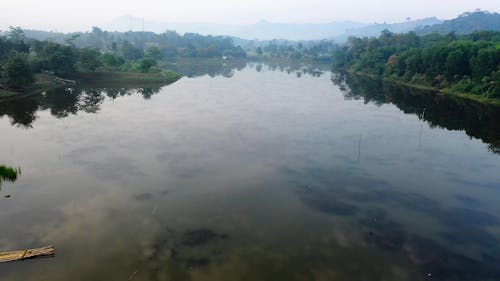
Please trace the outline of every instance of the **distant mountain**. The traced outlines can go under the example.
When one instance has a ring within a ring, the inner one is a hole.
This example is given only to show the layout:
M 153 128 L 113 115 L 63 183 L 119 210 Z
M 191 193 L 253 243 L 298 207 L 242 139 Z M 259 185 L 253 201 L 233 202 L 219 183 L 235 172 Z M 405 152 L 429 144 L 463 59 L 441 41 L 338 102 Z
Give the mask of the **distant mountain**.
M 137 31 L 146 30 L 161 33 L 167 30 L 174 30 L 181 34 L 188 32 L 197 33 L 205 35 L 223 35 L 237 37 L 245 39 L 255 39 L 266 40 L 277 39 L 300 40 L 315 40 L 334 37 L 343 34 L 346 30 L 366 26 L 366 24 L 351 22 L 334 22 L 321 24 L 279 23 L 274 23 L 263 21 L 253 24 L 238 25 L 232 24 L 196 23 L 173 23 L 149 21 L 130 16 L 122 16 L 112 21 L 100 26 L 102 29 L 110 31 L 126 31 L 133 30 Z
M 180 34 L 189 33 L 196 33 L 204 35 L 219 35 L 232 37 L 238 45 L 246 45 L 259 46 L 265 44 L 274 39 L 283 39 L 278 41 L 298 41 L 332 39 L 339 43 L 345 42 L 349 36 L 366 37 L 379 36 L 382 31 L 386 29 L 395 33 L 400 33 L 416 31 L 420 36 L 434 32 L 445 34 L 453 31 L 460 35 L 480 30 L 500 30 L 500 14 L 486 11 L 476 11 L 463 14 L 454 19 L 442 21 L 435 17 L 413 20 L 397 23 L 383 23 L 367 24 L 348 21 L 318 24 L 304 23 L 274 23 L 263 21 L 252 24 L 239 25 L 235 24 L 193 23 L 172 23 L 156 21 L 150 21 L 131 16 L 122 16 L 99 26 L 102 30 L 123 32 L 132 31 L 146 31 L 158 33 L 162 33 L 168 30 L 175 31 Z M 48 39 L 63 42 L 69 35 L 61 33 L 26 30 L 27 37 L 37 38 L 41 40 Z
M 417 34 L 422 35 L 428 34 L 434 32 L 442 34 L 446 34 L 451 32 L 455 32 L 458 34 L 467 34 L 476 31 L 489 30 L 496 31 L 500 31 L 500 15 L 499 13 L 483 11 L 476 11 L 474 12 L 468 12 L 461 15 L 456 18 L 451 20 L 447 20 L 439 24 L 430 25 L 422 27 L 416 29 Z
M 428 18 L 421 19 L 397 23 L 392 23 L 390 24 L 386 23 L 378 24 L 374 24 L 358 28 L 348 29 L 343 35 L 336 37 L 336 41 L 345 41 L 349 36 L 362 37 L 368 37 L 379 36 L 382 31 L 387 29 L 388 30 L 395 33 L 403 33 L 408 32 L 420 27 L 425 26 L 438 24 L 443 22 L 435 17 L 430 17 Z
M 131 30 L 139 31 L 144 30 L 160 33 L 169 30 L 174 30 L 181 34 L 188 32 L 197 33 L 205 35 L 225 35 L 250 40 L 254 39 L 263 40 L 281 39 L 292 40 L 306 40 L 335 39 L 340 42 L 344 41 L 350 36 L 356 36 L 360 37 L 369 36 L 377 36 L 385 29 L 395 32 L 407 32 L 413 30 L 418 27 L 438 24 L 442 22 L 435 17 L 397 23 L 367 24 L 347 21 L 343 22 L 333 22 L 321 24 L 277 23 L 273 23 L 266 21 L 261 21 L 254 24 L 239 25 L 229 24 L 197 23 L 172 23 L 148 21 L 131 16 L 122 16 L 101 26 L 102 29 L 110 31 L 121 31 L 123 32 Z

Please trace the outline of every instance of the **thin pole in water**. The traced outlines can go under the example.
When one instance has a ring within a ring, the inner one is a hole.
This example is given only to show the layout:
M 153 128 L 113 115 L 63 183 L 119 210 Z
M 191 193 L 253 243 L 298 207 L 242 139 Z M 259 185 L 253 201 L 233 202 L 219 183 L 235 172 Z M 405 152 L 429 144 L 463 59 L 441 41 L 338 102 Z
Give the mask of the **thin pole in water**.
M 361 146 L 362 139 L 362 135 L 360 134 L 359 138 L 358 147 L 357 162 L 361 161 L 360 160 Z
M 425 110 L 426 110 L 424 107 L 421 117 L 422 120 L 421 121 L 419 133 L 418 150 L 421 151 L 422 134 L 423 126 L 423 122 L 425 115 Z

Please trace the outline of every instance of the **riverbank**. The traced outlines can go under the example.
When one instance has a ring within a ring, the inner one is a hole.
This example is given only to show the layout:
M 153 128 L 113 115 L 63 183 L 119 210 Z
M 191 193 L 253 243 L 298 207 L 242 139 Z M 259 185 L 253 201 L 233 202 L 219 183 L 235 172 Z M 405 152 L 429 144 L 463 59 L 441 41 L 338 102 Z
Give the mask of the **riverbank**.
M 409 87 L 415 89 L 427 91 L 431 91 L 442 94 L 451 95 L 462 98 L 471 100 L 482 103 L 496 106 L 500 106 L 500 99 L 487 97 L 483 95 L 477 95 L 470 93 L 463 93 L 454 91 L 449 88 L 441 88 L 425 85 L 412 83 L 393 78 L 392 77 L 380 76 L 373 74 L 359 71 L 355 71 L 348 69 L 343 70 L 353 75 L 368 77 L 372 79 L 377 79 L 403 86 Z
M 36 82 L 29 88 L 22 90 L 10 90 L 4 89 L 0 90 L 0 99 L 7 99 L 27 96 L 44 92 L 54 88 L 66 85 L 83 84 L 90 84 L 96 86 L 100 86 L 111 87 L 115 86 L 124 87 L 143 87 L 150 86 L 167 85 L 175 82 L 182 77 L 180 74 L 170 71 L 161 71 L 163 72 L 147 73 L 123 72 L 80 72 L 75 74 L 70 77 L 71 80 L 67 80 L 61 79 L 51 74 L 40 74 L 36 75 Z
M 175 82 L 183 76 L 173 71 L 164 71 L 160 72 L 148 73 L 126 72 L 80 72 L 70 77 L 78 83 L 89 84 L 105 85 L 109 86 L 116 85 L 124 87 L 125 86 L 135 86 L 158 85 L 158 84 L 167 85 Z
M 14 98 L 22 96 L 26 96 L 43 92 L 61 85 L 61 82 L 56 79 L 58 79 L 55 75 L 51 74 L 36 74 L 35 77 L 35 83 L 29 87 L 21 90 L 13 89 L 0 89 L 0 99 Z

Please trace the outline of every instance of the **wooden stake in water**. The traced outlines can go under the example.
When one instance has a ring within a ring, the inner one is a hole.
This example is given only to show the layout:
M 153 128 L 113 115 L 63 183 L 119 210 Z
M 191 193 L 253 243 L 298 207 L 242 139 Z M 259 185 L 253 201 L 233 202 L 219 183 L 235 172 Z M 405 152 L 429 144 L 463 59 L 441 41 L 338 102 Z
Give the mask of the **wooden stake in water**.
M 425 110 L 426 110 L 424 107 L 423 112 L 421 116 L 421 121 L 422 119 L 420 126 L 419 136 L 418 147 L 419 152 L 421 149 L 422 135 L 423 125 L 425 114 Z
M 50 257 L 55 255 L 55 247 L 53 246 L 47 246 L 47 247 L 31 249 L 27 249 L 19 251 L 15 251 L 7 252 L 0 253 L 0 264 L 1 262 L 5 262 L 18 261 L 28 259 L 39 257 Z

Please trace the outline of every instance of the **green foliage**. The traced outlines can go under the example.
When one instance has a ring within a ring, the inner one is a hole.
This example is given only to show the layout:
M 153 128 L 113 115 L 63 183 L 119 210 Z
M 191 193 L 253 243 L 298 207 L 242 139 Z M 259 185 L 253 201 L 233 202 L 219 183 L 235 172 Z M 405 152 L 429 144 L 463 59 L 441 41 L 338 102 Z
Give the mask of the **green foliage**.
M 89 48 L 84 48 L 79 50 L 79 64 L 80 68 L 84 71 L 94 71 L 99 67 L 103 64 L 102 63 L 100 59 L 101 54 L 100 53 L 97 49 Z
M 9 36 L 12 40 L 17 41 L 23 41 L 25 38 L 25 34 L 23 30 L 19 27 L 15 27 L 11 26 L 9 28 Z
M 43 70 L 53 71 L 57 75 L 65 76 L 69 74 L 74 73 L 76 69 L 75 65 L 78 59 L 77 52 L 75 48 L 70 46 L 66 46 L 52 42 L 40 42 L 37 47 L 37 53 L 40 58 Z
M 395 34 L 384 31 L 379 38 L 349 38 L 347 45 L 337 47 L 333 54 L 333 68 L 346 68 L 371 74 L 393 78 L 414 84 L 429 86 L 448 87 L 455 92 L 468 93 L 490 97 L 497 97 L 498 85 L 496 74 L 500 65 L 500 32 L 479 32 L 467 35 L 458 35 L 452 34 L 442 35 L 434 34 L 418 37 L 415 33 Z
M 160 49 L 157 47 L 151 47 L 147 49 L 145 53 L 147 54 L 145 55 L 156 60 L 160 60 L 164 57 L 163 56 Z
M 3 181 L 8 181 L 13 182 L 17 180 L 19 174 L 20 175 L 22 170 L 14 168 L 2 165 L 0 165 L 0 188 L 1 186 Z
M 81 33 L 62 34 L 32 31 L 26 32 L 31 35 L 35 34 L 39 37 L 45 37 L 44 41 L 28 38 L 23 30 L 19 28 L 12 28 L 8 36 L 0 36 L 0 62 L 3 78 L 0 87 L 7 88 L 15 87 L 17 88 L 26 87 L 33 82 L 33 75 L 39 73 L 52 73 L 63 78 L 76 77 L 79 72 L 149 72 L 159 72 L 158 61 L 165 59 L 186 58 L 246 58 L 246 52 L 239 46 L 235 46 L 231 38 L 219 36 L 207 36 L 191 33 L 182 35 L 169 31 L 162 34 L 157 34 L 149 32 L 106 32 L 94 26 L 91 32 Z M 295 50 L 291 47 L 286 47 L 287 53 Z M 303 54 L 294 54 L 294 57 L 299 57 Z M 14 58 L 17 54 L 22 56 Z
M 153 59 L 149 57 L 146 57 L 142 59 L 135 64 L 135 68 L 139 71 L 143 73 L 146 73 L 150 71 L 153 67 L 157 65 L 157 62 Z
M 138 60 L 143 57 L 144 54 L 143 54 L 142 50 L 136 47 L 128 41 L 124 41 L 122 45 L 120 50 L 121 54 L 125 59 L 134 61 L 137 60 Z
M 34 81 L 34 77 L 30 67 L 30 63 L 26 54 L 17 53 L 5 61 L 2 66 L 2 80 L 5 85 L 10 88 L 17 89 L 23 89 L 28 87 L 32 85 Z
M 117 68 L 125 64 L 125 59 L 122 57 L 116 54 L 110 53 L 105 53 L 107 54 L 103 54 L 100 58 L 101 64 L 106 67 L 112 69 Z

